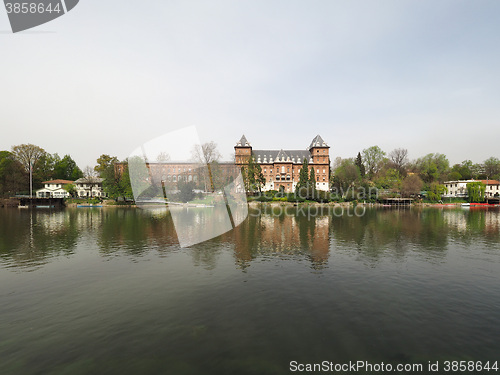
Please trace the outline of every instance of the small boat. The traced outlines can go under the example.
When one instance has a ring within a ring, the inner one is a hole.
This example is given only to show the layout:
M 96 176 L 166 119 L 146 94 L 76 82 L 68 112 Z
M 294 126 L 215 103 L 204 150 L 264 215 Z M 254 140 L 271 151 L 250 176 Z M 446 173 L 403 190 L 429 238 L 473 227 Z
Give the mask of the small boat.
M 470 207 L 470 203 L 463 203 L 462 202 L 461 207 Z
M 100 205 L 94 205 L 90 204 L 88 205 L 77 205 L 77 208 L 100 208 L 104 206 Z

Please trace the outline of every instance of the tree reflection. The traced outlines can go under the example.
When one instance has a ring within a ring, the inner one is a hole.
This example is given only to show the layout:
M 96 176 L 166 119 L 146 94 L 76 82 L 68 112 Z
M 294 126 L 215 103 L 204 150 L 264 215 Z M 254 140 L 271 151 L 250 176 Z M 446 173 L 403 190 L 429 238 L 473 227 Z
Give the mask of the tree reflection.
M 73 254 L 79 235 L 75 217 L 60 210 L 28 210 L 7 209 L 0 211 L 0 255 L 2 262 L 8 267 L 36 268 L 46 263 L 52 258 L 63 255 L 67 256 Z
M 231 252 L 239 269 L 246 270 L 255 260 L 276 259 L 307 260 L 313 269 L 321 269 L 328 266 L 329 259 L 340 251 L 344 254 L 354 254 L 374 267 L 384 258 L 403 260 L 412 253 L 422 254 L 428 260 L 444 257 L 454 240 L 471 247 L 480 242 L 497 245 L 500 241 L 500 213 L 498 209 L 400 209 L 367 209 L 362 215 L 331 209 L 321 212 L 311 207 L 298 210 L 292 206 L 289 210 L 275 209 L 268 205 L 264 205 L 258 210 L 250 210 L 248 218 L 236 228 L 218 237 L 191 247 L 185 250 L 191 257 L 194 265 L 213 270 L 224 252 Z M 60 256 L 71 256 L 79 243 L 84 248 L 96 247 L 102 256 L 111 257 L 125 255 L 135 260 L 148 255 L 164 257 L 175 251 L 180 251 L 172 218 L 168 211 L 162 209 L 157 211 L 119 208 L 100 209 L 30 210 L 6 209 L 0 210 L 0 266 L 35 269 Z

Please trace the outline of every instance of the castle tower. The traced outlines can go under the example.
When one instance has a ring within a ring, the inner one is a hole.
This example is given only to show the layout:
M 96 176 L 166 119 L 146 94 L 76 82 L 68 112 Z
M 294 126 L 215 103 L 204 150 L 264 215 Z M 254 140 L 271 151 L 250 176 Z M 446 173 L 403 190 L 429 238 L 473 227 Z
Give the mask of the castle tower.
M 315 168 L 316 181 L 316 185 L 317 189 L 328 190 L 329 184 L 330 170 L 329 145 L 324 141 L 320 135 L 317 135 L 312 141 L 309 147 L 309 151 L 311 156 L 312 163 L 309 165 L 313 168 Z
M 252 153 L 252 147 L 244 135 L 241 138 L 234 147 L 235 151 L 235 164 L 240 166 L 248 164 L 249 158 L 251 157 Z

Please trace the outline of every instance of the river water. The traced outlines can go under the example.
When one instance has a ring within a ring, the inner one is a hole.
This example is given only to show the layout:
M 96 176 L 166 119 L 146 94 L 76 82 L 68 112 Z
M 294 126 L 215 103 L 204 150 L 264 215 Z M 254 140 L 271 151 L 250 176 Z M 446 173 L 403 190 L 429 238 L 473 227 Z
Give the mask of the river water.
M 500 361 L 500 214 L 499 210 L 449 209 L 375 209 L 326 212 L 250 210 L 250 215 L 238 228 L 214 239 L 186 248 L 179 247 L 171 217 L 137 209 L 115 208 L 70 208 L 59 211 L 0 209 L 0 374 L 291 374 L 290 362 L 298 364 L 329 362 L 367 361 L 371 363 L 424 364 L 439 362 L 439 373 L 444 373 L 444 361 Z

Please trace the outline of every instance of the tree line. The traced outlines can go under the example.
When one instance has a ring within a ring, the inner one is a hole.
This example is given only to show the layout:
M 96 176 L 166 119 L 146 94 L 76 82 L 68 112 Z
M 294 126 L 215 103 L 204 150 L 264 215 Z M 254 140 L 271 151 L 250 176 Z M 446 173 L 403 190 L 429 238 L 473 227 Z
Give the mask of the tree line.
M 451 165 L 445 154 L 437 153 L 430 153 L 414 160 L 408 159 L 408 150 L 403 148 L 397 148 L 387 153 L 378 146 L 373 146 L 358 152 L 357 157 L 347 158 L 336 158 L 333 163 L 331 183 L 331 187 L 345 193 L 350 189 L 374 187 L 388 194 L 399 195 L 406 197 L 418 195 L 422 191 L 426 191 L 430 200 L 438 200 L 447 191 L 442 182 L 461 180 L 498 180 L 500 176 L 500 159 L 491 156 L 482 163 L 474 163 L 470 160 L 465 160 L 461 163 Z

